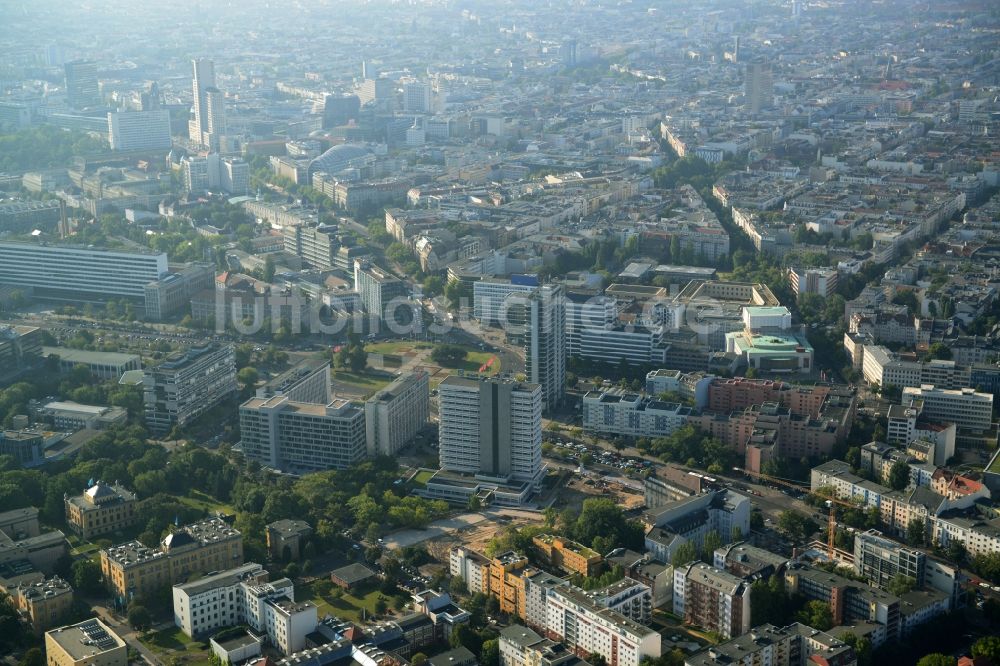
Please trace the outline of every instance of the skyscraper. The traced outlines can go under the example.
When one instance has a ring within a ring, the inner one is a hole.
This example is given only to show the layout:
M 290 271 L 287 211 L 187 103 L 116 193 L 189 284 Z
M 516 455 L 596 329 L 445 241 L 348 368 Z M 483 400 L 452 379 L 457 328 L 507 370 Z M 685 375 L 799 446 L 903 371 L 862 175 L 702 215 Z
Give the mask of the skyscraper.
M 502 483 L 527 483 L 538 486 L 543 474 L 541 454 L 541 412 L 542 392 L 540 386 L 502 378 L 481 378 L 450 376 L 439 385 L 439 430 L 440 464 L 443 470 L 473 475 L 481 479 Z
M 755 61 L 747 65 L 745 80 L 745 106 L 755 115 L 764 109 L 770 108 L 773 104 L 773 84 L 771 68 L 768 64 L 762 61 Z
M 91 61 L 75 60 L 64 65 L 67 103 L 71 108 L 80 109 L 100 105 L 101 101 L 98 84 L 96 64 Z
M 565 295 L 561 285 L 544 285 L 528 295 L 525 310 L 526 325 L 525 338 L 525 357 L 527 381 L 541 387 L 543 411 L 551 411 L 561 402 L 565 392 L 566 372 L 566 310 Z
M 212 149 L 218 149 L 220 137 L 226 132 L 224 101 L 224 95 L 215 85 L 214 61 L 204 59 L 192 60 L 193 76 L 192 86 L 193 94 L 193 108 L 194 116 L 189 123 L 189 134 L 190 138 Z

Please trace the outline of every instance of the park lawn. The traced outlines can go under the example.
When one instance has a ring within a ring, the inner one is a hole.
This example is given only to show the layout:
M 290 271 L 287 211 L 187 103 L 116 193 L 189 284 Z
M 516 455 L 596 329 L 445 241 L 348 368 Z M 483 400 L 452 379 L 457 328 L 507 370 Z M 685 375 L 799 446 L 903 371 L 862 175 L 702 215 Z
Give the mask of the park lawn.
M 373 343 L 366 345 L 365 350 L 370 353 L 392 354 L 396 355 L 418 350 L 432 348 L 432 344 L 424 342 L 402 341 L 388 341 L 384 342 Z
M 492 365 L 486 370 L 485 374 L 490 375 L 497 374 L 500 370 L 500 360 L 494 353 L 476 350 L 471 347 L 463 347 L 467 352 L 465 361 L 455 366 L 440 364 L 436 364 L 448 370 L 462 370 L 475 373 L 492 358 L 496 357 Z M 437 363 L 429 358 L 429 363 Z
M 410 482 L 415 486 L 422 488 L 426 486 L 426 484 L 434 474 L 434 471 L 425 469 L 417 472 Z
M 331 375 L 335 381 L 355 387 L 363 392 L 375 392 L 385 387 L 392 381 L 392 377 L 388 376 L 370 374 L 365 372 L 360 373 L 356 373 L 345 370 L 338 370 Z
M 101 548 L 97 544 L 88 542 L 89 543 L 83 543 L 75 547 L 71 551 L 71 555 L 75 556 L 82 555 L 87 555 L 98 552 Z
M 142 643 L 155 653 L 185 658 L 193 663 L 203 663 L 207 661 L 209 651 L 203 642 L 192 639 L 185 635 L 179 627 L 172 627 L 158 632 L 153 632 L 139 636 Z
M 317 607 L 317 612 L 319 617 L 329 614 L 341 619 L 359 623 L 363 622 L 362 611 L 366 611 L 366 617 L 370 619 L 375 613 L 375 606 L 380 594 L 378 589 L 371 590 L 359 597 L 350 592 L 342 591 L 339 597 L 332 593 L 326 597 L 315 593 L 311 584 L 297 585 L 296 596 L 297 600 L 301 591 L 301 598 L 311 600 Z M 392 600 L 386 599 L 388 604 Z
M 987 467 L 986 471 L 996 473 L 1000 473 L 1000 455 L 997 455 L 993 460 L 991 465 Z
M 203 510 L 209 513 L 222 513 L 226 515 L 233 515 L 235 512 L 234 506 L 220 502 L 203 492 L 196 490 L 192 490 L 185 496 L 179 497 L 179 501 L 191 507 Z

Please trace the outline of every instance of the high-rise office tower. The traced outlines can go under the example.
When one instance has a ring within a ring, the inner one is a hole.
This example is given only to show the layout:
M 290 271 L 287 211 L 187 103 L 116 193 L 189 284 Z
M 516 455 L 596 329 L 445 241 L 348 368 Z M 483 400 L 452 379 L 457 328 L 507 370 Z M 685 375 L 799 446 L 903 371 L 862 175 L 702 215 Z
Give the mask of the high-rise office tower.
M 544 285 L 528 295 L 525 307 L 526 330 L 524 343 L 527 381 L 540 386 L 542 394 L 542 410 L 548 412 L 557 407 L 565 395 L 566 369 L 566 312 L 565 295 L 561 285 Z
M 193 76 L 192 84 L 194 116 L 189 123 L 189 134 L 190 138 L 212 149 L 218 149 L 219 140 L 226 130 L 224 103 L 225 96 L 215 85 L 214 61 L 205 59 L 192 60 Z
M 65 79 L 67 103 L 71 108 L 80 109 L 100 105 L 101 101 L 98 84 L 96 64 L 91 61 L 76 60 L 65 64 Z
M 771 68 L 768 64 L 762 61 L 757 61 L 748 64 L 745 79 L 745 105 L 754 115 L 764 109 L 770 108 L 773 104 L 773 84 Z
M 403 102 L 404 110 L 408 112 L 427 113 L 431 111 L 431 87 L 429 83 L 415 82 L 404 84 L 403 91 Z
M 440 465 L 443 470 L 474 475 L 485 480 L 503 483 L 528 483 L 538 486 L 543 474 L 541 451 L 541 411 L 542 393 L 541 386 L 502 378 L 482 378 L 450 376 L 439 385 L 439 429 Z
M 112 149 L 120 151 L 143 150 L 168 150 L 171 146 L 170 121 L 169 112 L 165 109 L 152 110 L 108 112 L 109 143 Z

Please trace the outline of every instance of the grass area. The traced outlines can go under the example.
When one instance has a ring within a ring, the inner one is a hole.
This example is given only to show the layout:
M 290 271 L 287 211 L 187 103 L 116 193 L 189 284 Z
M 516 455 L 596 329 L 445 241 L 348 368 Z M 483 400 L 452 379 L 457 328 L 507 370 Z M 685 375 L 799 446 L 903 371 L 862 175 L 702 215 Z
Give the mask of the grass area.
M 410 482 L 415 486 L 422 487 L 426 486 L 427 481 L 433 476 L 434 472 L 430 470 L 420 470 L 414 476 Z
M 433 347 L 433 344 L 424 342 L 400 341 L 388 341 L 369 344 L 365 346 L 366 351 L 370 353 L 393 354 L 401 354 L 407 352 L 423 349 L 429 349 Z
M 375 392 L 385 387 L 392 381 L 392 377 L 385 375 L 377 375 L 369 373 L 356 373 L 344 370 L 338 370 L 332 374 L 332 378 L 337 382 L 349 385 L 356 388 L 362 392 Z
M 191 490 L 186 497 L 178 497 L 179 501 L 191 507 L 203 510 L 210 513 L 215 513 L 220 512 L 227 515 L 231 515 L 235 513 L 235 508 L 231 505 L 219 502 L 210 496 L 198 490 Z
M 1000 455 L 995 455 L 990 465 L 986 469 L 986 471 L 996 473 L 1000 473 Z
M 101 549 L 97 544 L 91 543 L 85 543 L 75 547 L 71 551 L 71 555 L 75 556 L 92 554 L 97 552 Z
M 322 617 L 326 614 L 333 615 L 341 619 L 359 623 L 363 622 L 362 613 L 368 618 L 375 616 L 375 605 L 380 596 L 380 592 L 376 588 L 358 597 L 353 592 L 341 591 L 337 587 L 328 595 L 324 596 L 317 594 L 313 589 L 312 584 L 298 585 L 296 591 L 296 599 L 310 599 L 317 607 L 318 616 Z M 391 598 L 385 601 L 391 605 Z
M 185 635 L 180 628 L 172 627 L 161 631 L 140 636 L 140 641 L 155 653 L 183 659 L 191 663 L 203 663 L 207 662 L 209 651 L 203 642 L 192 639 Z

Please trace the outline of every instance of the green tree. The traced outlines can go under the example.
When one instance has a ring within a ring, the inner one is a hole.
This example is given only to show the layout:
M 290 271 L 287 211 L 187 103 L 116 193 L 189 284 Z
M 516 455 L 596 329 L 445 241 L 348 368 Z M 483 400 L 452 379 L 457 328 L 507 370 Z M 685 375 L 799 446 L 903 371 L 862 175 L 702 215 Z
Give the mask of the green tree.
M 450 595 L 456 598 L 464 596 L 468 593 L 468 584 L 462 576 L 455 576 L 451 578 L 448 588 Z
M 480 666 L 499 666 L 500 662 L 499 639 L 490 639 L 483 642 L 479 659 Z
M 271 255 L 268 255 L 265 259 L 265 264 L 263 270 L 263 280 L 268 283 L 272 283 L 275 277 L 276 269 L 274 261 Z
M 948 559 L 956 563 L 960 564 L 964 563 L 967 556 L 967 551 L 963 543 L 957 539 L 952 538 L 949 542 L 945 550 L 946 555 Z
M 434 362 L 440 365 L 448 367 L 457 367 L 464 363 L 468 355 L 468 351 L 460 345 L 450 344 L 440 344 L 435 346 L 431 353 L 431 357 Z
M 842 636 L 843 642 L 853 648 L 857 659 L 858 666 L 871 666 L 872 660 L 873 646 L 870 639 L 866 637 L 860 637 L 853 633 L 847 633 Z
M 714 559 L 714 552 L 724 544 L 721 536 L 717 530 L 711 530 L 704 537 L 702 549 L 702 559 L 708 563 L 712 563 Z
M 143 606 L 133 602 L 128 611 L 128 621 L 131 627 L 139 631 L 146 631 L 151 627 L 152 618 L 150 612 Z
M 937 359 L 946 360 L 951 360 L 953 355 L 951 348 L 945 344 L 940 342 L 937 342 L 930 345 L 926 356 L 926 360 L 933 360 Z
M 417 652 L 419 653 L 414 654 L 410 660 L 411 666 L 423 666 L 428 660 L 427 655 L 421 652 Z
M 778 527 L 788 535 L 794 542 L 803 542 L 818 529 L 817 523 L 811 519 L 802 515 L 796 511 L 792 510 L 785 510 L 779 516 Z
M 696 560 L 698 555 L 696 547 L 693 543 L 685 541 L 676 548 L 672 556 L 671 564 L 676 567 L 682 566 Z
M 916 580 L 912 577 L 898 574 L 889 581 L 887 589 L 890 593 L 896 596 L 902 596 L 911 591 L 916 586 Z
M 101 568 L 99 563 L 89 559 L 82 559 L 74 562 L 72 566 L 72 580 L 74 588 L 84 594 L 91 595 L 97 595 L 103 593 L 102 575 Z
M 903 490 L 910 484 L 910 468 L 908 464 L 902 461 L 896 461 L 891 467 L 887 475 L 886 482 L 890 487 L 896 490 Z
M 921 546 L 925 544 L 926 536 L 926 525 L 924 519 L 919 517 L 910 520 L 907 526 L 906 535 L 906 543 L 912 546 Z
M 973 657 L 984 657 L 988 659 L 994 664 L 1000 664 L 1000 636 L 987 636 L 977 640 L 972 646 L 971 652 Z
M 957 662 L 957 658 L 940 653 L 930 653 L 920 658 L 917 662 L 917 666 L 956 666 Z
M 28 650 L 19 662 L 19 666 L 45 666 L 46 661 L 41 649 L 35 647 Z
M 796 621 L 797 621 L 819 631 L 826 631 L 833 627 L 833 617 L 830 605 L 818 600 L 813 600 L 806 603 L 805 607 L 796 614 Z

